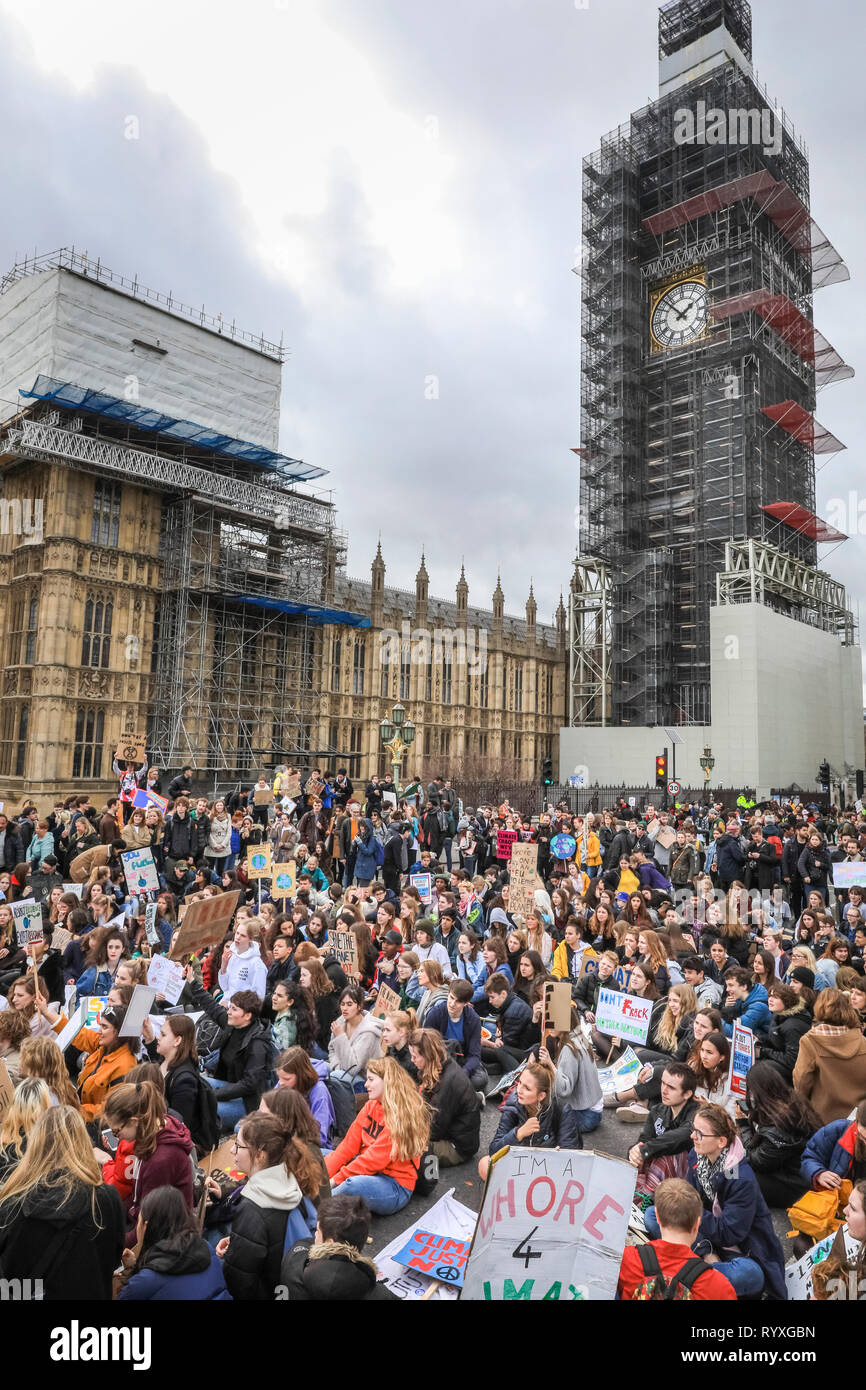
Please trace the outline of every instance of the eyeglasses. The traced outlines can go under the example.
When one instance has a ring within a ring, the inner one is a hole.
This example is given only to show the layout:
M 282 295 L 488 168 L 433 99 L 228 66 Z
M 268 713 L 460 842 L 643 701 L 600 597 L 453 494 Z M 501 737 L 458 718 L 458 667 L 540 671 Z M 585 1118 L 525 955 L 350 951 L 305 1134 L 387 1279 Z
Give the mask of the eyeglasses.
M 241 1150 L 247 1151 L 248 1146 L 240 1142 L 236 1137 L 231 1146 L 231 1152 L 237 1154 Z
M 718 1137 L 711 1133 L 705 1133 L 695 1128 L 691 1130 L 691 1136 L 696 1136 L 702 1139 L 713 1138 Z

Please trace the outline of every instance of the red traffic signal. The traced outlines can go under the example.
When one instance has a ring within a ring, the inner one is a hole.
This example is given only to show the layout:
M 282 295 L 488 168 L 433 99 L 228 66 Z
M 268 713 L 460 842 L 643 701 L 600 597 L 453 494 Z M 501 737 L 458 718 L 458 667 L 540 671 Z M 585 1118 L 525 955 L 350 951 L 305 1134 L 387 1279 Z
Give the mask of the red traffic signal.
M 656 756 L 655 764 L 656 768 L 655 779 L 656 786 L 665 786 L 667 782 L 667 765 L 668 761 L 666 753 Z

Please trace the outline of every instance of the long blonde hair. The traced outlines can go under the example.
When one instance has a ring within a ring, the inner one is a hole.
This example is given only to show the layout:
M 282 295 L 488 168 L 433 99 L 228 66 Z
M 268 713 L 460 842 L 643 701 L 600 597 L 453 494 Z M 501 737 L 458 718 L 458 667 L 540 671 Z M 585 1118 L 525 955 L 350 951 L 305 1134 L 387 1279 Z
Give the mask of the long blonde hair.
M 673 1051 L 677 1040 L 677 1029 L 688 1015 L 697 1011 L 697 998 L 692 987 L 684 983 L 674 985 L 669 989 L 668 1000 L 673 997 L 678 997 L 680 1001 L 680 1010 L 678 1015 L 674 1016 L 668 1003 L 663 1013 L 656 1031 L 656 1038 L 663 1050 Z
M 41 1113 L 52 1105 L 50 1090 L 45 1082 L 37 1078 L 24 1078 L 15 1088 L 11 1102 L 0 1123 L 0 1145 L 4 1148 L 12 1147 L 19 1158 L 23 1155 L 27 1136 Z
M 428 1146 L 430 1131 L 430 1111 L 407 1072 L 391 1057 L 369 1060 L 366 1073 L 380 1076 L 383 1081 L 382 1105 L 386 1125 L 392 1141 L 391 1161 L 408 1161 L 420 1158 Z
M 42 1079 L 60 1103 L 78 1110 L 80 1106 L 79 1097 L 67 1070 L 64 1055 L 53 1038 L 40 1036 L 26 1038 L 21 1046 L 19 1060 L 19 1075 Z
M 81 1114 L 69 1106 L 62 1105 L 48 1108 L 40 1115 L 28 1136 L 28 1143 L 21 1161 L 0 1190 L 0 1227 L 7 1225 L 19 1214 L 24 1200 L 37 1186 L 56 1194 L 54 1209 L 59 1210 L 69 1202 L 82 1185 L 91 1189 L 91 1211 L 96 1220 L 96 1193 L 102 1186 L 102 1172 L 94 1156 L 92 1144 Z

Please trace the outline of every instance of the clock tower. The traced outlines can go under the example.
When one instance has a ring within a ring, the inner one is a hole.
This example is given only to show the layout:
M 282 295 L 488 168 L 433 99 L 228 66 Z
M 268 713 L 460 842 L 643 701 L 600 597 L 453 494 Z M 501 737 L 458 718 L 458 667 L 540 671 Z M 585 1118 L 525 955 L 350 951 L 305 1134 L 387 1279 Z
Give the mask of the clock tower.
M 815 517 L 815 453 L 843 448 L 815 419 L 817 392 L 853 373 L 813 324 L 813 294 L 849 274 L 811 217 L 808 156 L 785 111 L 769 97 L 752 68 L 751 10 L 746 0 L 673 0 L 659 10 L 659 97 L 610 134 L 583 163 L 582 284 L 582 355 L 579 555 L 572 590 L 572 724 L 648 727 L 711 725 L 711 617 L 714 606 L 748 600 L 852 644 L 853 624 L 842 589 L 816 568 L 818 542 L 841 537 Z

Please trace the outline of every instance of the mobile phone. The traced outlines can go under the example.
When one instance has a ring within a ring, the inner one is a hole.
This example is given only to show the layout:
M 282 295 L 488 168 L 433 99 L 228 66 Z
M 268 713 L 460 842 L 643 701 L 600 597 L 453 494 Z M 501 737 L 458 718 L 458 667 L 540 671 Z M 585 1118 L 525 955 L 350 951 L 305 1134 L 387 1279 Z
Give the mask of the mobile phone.
M 118 1144 L 118 1140 L 109 1128 L 101 1131 L 101 1137 L 104 1145 L 112 1154 L 116 1151 Z

